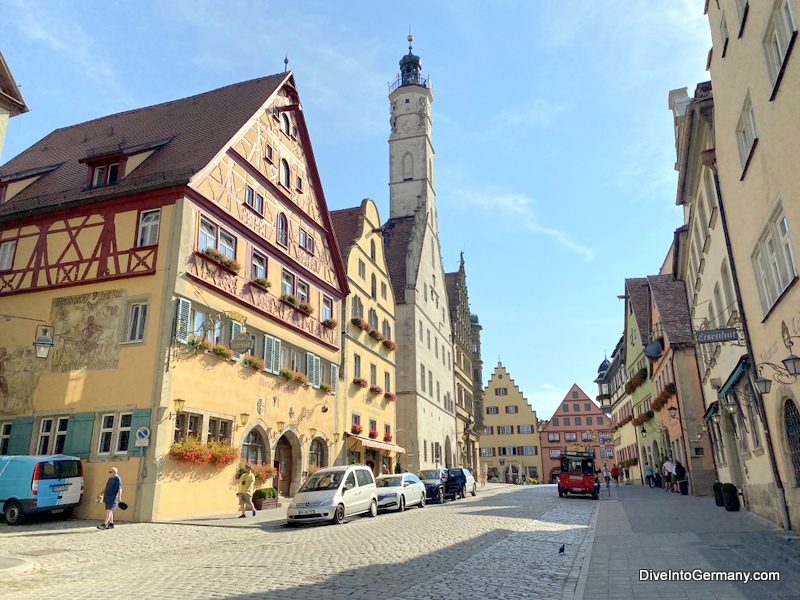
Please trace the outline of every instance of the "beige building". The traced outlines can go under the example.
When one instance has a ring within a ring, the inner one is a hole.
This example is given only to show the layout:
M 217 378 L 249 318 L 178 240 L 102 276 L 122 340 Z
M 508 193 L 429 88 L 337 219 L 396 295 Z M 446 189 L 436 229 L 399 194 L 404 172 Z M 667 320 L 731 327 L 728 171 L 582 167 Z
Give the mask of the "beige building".
M 2 152 L 8 124 L 9 118 L 29 111 L 22 97 L 19 89 L 1 52 L 0 53 L 0 157 L 2 157 Z
M 497 478 L 500 482 L 517 483 L 524 478 L 532 478 L 542 482 L 542 462 L 540 437 L 536 412 L 526 399 L 505 368 L 499 361 L 485 389 L 484 404 L 484 427 L 480 450 L 481 471 L 486 471 L 488 478 Z
M 341 324 L 342 338 L 342 385 L 337 398 L 335 431 L 342 432 L 344 441 L 336 460 L 337 464 L 361 463 L 370 465 L 377 476 L 384 468 L 394 473 L 395 457 L 404 450 L 393 443 L 396 430 L 395 356 L 397 347 L 394 338 L 396 332 L 394 294 L 388 274 L 377 206 L 372 199 L 364 199 L 360 206 L 331 212 L 331 219 L 347 272 L 350 294 L 342 304 Z
M 732 257 L 732 279 L 741 299 L 740 309 L 747 347 L 747 360 L 740 363 L 718 392 L 730 407 L 737 432 L 748 432 L 747 449 L 739 447 L 746 461 L 759 459 L 757 452 L 765 454 L 772 469 L 744 469 L 750 509 L 786 527 L 800 522 L 800 381 L 785 368 L 783 361 L 800 340 L 800 293 L 796 284 L 798 278 L 796 246 L 800 221 L 800 174 L 794 160 L 800 150 L 797 115 L 800 108 L 800 64 L 792 52 L 798 31 L 798 8 L 796 0 L 748 2 L 741 0 L 724 0 L 706 3 L 713 46 L 709 63 L 713 88 L 713 150 L 707 153 L 705 162 L 715 170 L 720 216 L 728 234 Z M 764 437 L 757 448 L 748 426 L 760 419 L 761 424 L 753 429 Z M 768 382 L 772 386 L 768 393 L 759 392 L 757 382 L 766 390 Z

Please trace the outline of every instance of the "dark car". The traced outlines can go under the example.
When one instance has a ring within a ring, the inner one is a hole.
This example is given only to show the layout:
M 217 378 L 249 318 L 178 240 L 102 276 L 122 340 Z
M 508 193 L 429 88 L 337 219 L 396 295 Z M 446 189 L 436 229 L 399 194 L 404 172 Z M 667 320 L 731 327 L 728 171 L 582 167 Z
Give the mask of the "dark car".
M 448 470 L 448 476 L 445 488 L 445 495 L 455 500 L 459 497 L 464 498 L 468 492 L 475 496 L 476 494 L 476 484 L 473 474 L 466 468 L 452 468 Z
M 444 503 L 446 483 L 448 478 L 448 470 L 443 468 L 437 469 L 429 469 L 420 471 L 416 474 L 425 486 L 426 498 L 433 502 L 440 503 Z

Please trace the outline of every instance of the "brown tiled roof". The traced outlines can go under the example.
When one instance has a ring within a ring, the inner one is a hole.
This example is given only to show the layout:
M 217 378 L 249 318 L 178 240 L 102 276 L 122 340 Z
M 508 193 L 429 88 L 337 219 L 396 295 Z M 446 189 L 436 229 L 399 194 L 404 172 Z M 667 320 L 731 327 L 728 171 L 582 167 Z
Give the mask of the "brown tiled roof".
M 61 165 L 42 177 L 0 208 L 0 217 L 15 217 L 72 203 L 88 202 L 163 187 L 186 184 L 192 175 L 207 165 L 292 73 L 283 73 L 228 86 L 187 98 L 116 114 L 56 130 L 1 167 L 0 177 L 52 165 Z M 86 190 L 87 166 L 78 161 L 89 157 L 164 140 L 171 139 L 128 176 L 115 185 Z
M 649 344 L 649 335 L 650 331 L 649 322 L 649 305 L 648 282 L 647 278 L 631 278 L 625 280 L 626 291 L 633 306 L 633 311 L 642 341 L 643 345 Z
M 362 225 L 363 205 L 356 207 L 333 211 L 330 212 L 331 220 L 340 253 L 346 264 L 346 259 L 349 249 L 360 235 Z
M 460 272 L 454 272 L 452 273 L 445 273 L 445 286 L 448 299 L 449 308 L 451 315 L 453 315 L 458 302 L 456 291 L 456 286 Z
M 687 345 L 693 343 L 693 338 L 690 315 L 684 282 L 674 279 L 672 275 L 657 275 L 647 277 L 654 302 L 658 312 L 665 335 L 665 340 L 671 344 Z
M 406 216 L 387 220 L 383 227 L 383 236 L 386 262 L 390 278 L 393 286 L 396 304 L 405 304 L 405 290 L 407 283 L 407 274 L 406 270 L 409 245 L 413 236 L 416 216 Z

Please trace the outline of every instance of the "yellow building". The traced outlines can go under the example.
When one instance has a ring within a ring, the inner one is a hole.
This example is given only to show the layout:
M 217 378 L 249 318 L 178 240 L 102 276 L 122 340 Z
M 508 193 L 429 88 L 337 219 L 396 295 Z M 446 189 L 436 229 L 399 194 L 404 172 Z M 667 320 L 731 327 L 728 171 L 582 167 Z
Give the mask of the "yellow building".
M 331 218 L 346 268 L 351 295 L 342 304 L 341 322 L 343 384 L 339 392 L 335 432 L 343 432 L 343 445 L 338 450 L 337 464 L 365 463 L 371 466 L 376 476 L 385 470 L 394 472 L 395 460 L 405 449 L 395 444 L 396 428 L 395 351 L 397 347 L 393 337 L 396 331 L 394 296 L 386 265 L 379 213 L 374 200 L 364 199 L 359 207 L 331 212 Z
M 333 318 L 348 287 L 314 160 L 294 76 L 289 72 L 237 84 L 181 100 L 114 115 L 57 130 L 0 168 L 3 202 L 0 206 L 0 291 L 5 312 L 16 317 L 2 324 L 3 394 L 0 421 L 4 450 L 12 454 L 74 454 L 84 459 L 87 495 L 101 491 L 111 464 L 119 468 L 130 509 L 119 517 L 145 520 L 235 510 L 234 490 L 239 457 L 256 465 L 263 486 L 275 485 L 282 494 L 294 495 L 309 465 L 328 465 L 334 443 L 333 400 L 338 381 L 339 339 Z M 31 343 L 38 322 L 55 343 L 47 361 L 33 359 Z M 86 500 L 75 515 L 99 519 L 102 508 Z
M 523 476 L 541 481 L 542 476 L 542 462 L 540 437 L 536 413 L 512 379 L 500 361 L 496 367 L 487 385 L 484 396 L 484 431 L 482 435 L 480 451 L 481 471 L 486 471 L 489 478 L 495 477 L 501 482 L 516 483 Z
M 16 83 L 1 52 L 0 53 L 0 155 L 1 157 L 9 118 L 29 111 L 21 95 L 19 88 Z

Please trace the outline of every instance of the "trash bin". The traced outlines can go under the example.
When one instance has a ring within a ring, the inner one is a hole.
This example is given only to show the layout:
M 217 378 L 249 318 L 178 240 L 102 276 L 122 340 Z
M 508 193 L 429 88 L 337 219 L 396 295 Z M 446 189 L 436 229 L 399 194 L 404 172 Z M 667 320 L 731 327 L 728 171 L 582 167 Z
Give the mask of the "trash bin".
M 688 481 L 686 480 L 682 480 L 678 482 L 678 483 L 681 495 L 688 495 Z

